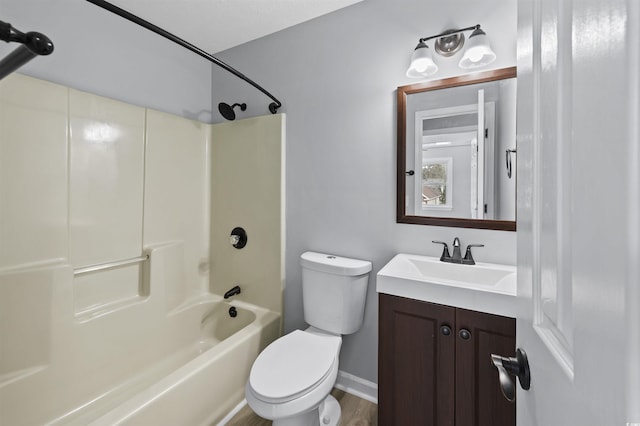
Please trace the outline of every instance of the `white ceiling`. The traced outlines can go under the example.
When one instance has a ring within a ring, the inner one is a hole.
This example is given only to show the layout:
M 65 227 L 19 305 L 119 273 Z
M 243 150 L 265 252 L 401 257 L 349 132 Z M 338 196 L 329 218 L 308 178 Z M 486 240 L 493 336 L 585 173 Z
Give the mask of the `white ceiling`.
M 110 0 L 111 3 L 144 19 L 212 54 L 247 42 L 356 3 L 363 0 Z

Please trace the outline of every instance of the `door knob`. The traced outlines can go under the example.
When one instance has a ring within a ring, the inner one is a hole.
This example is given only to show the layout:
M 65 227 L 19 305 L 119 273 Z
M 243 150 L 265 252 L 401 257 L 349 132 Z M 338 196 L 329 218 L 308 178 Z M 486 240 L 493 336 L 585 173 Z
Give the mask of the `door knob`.
M 516 394 L 514 377 L 518 377 L 521 387 L 525 390 L 530 389 L 530 372 L 528 360 L 525 352 L 518 348 L 516 352 L 516 357 L 504 357 L 499 355 L 491 354 L 493 365 L 497 368 L 502 392 L 506 399 L 513 402 Z

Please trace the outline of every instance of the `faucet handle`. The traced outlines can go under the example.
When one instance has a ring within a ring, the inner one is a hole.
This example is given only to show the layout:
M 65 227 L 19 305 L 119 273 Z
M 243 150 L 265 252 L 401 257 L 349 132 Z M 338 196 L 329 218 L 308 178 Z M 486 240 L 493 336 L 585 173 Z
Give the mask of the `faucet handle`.
M 450 259 L 451 256 L 450 256 L 447 243 L 442 241 L 432 240 L 432 243 L 438 244 L 442 244 L 444 246 L 442 255 L 441 255 L 440 259 L 441 261 L 445 261 L 445 259 Z
M 463 261 L 463 263 L 472 265 L 476 264 L 473 258 L 471 248 L 474 247 L 484 247 L 484 244 L 469 244 L 466 249 L 465 255 Z

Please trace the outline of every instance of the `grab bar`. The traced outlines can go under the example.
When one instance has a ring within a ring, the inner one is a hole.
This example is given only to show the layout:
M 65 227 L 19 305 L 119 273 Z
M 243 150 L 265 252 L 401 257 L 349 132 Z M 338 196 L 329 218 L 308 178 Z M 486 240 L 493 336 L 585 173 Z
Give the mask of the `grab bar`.
M 134 258 L 105 263 L 92 265 L 84 267 L 73 269 L 74 276 L 76 276 L 97 271 L 111 269 L 122 266 L 143 262 L 149 259 L 149 255 L 145 255 L 145 256 Z

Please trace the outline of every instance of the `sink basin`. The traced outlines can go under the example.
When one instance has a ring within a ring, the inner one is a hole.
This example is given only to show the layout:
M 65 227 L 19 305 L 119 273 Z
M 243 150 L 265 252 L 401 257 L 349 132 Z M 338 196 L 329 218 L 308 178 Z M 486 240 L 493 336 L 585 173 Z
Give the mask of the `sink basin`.
M 438 258 L 434 257 L 406 254 L 398 254 L 377 273 L 377 292 L 463 308 L 500 315 L 514 317 L 516 313 L 515 303 L 517 276 L 515 266 L 476 262 L 476 265 L 466 265 L 441 262 Z
M 397 262 L 402 265 L 408 262 L 407 268 L 415 267 L 422 277 L 435 283 L 477 288 L 486 291 L 493 291 L 510 293 L 514 291 L 516 272 L 515 267 L 495 264 L 478 263 L 474 265 L 467 265 L 447 263 L 441 261 L 437 258 L 421 256 L 403 255 L 397 255 Z

